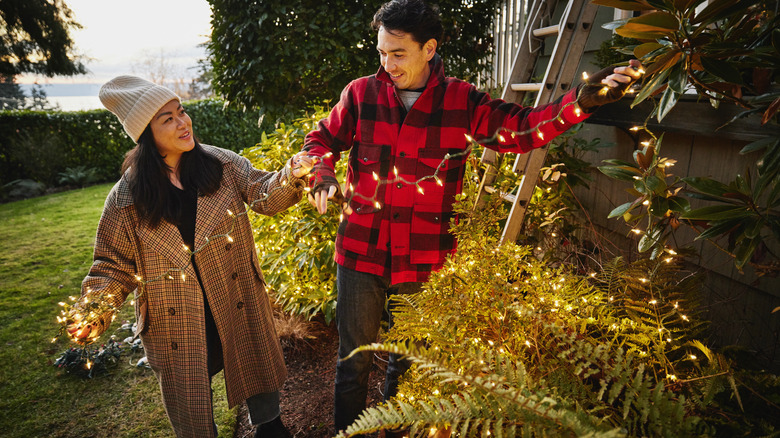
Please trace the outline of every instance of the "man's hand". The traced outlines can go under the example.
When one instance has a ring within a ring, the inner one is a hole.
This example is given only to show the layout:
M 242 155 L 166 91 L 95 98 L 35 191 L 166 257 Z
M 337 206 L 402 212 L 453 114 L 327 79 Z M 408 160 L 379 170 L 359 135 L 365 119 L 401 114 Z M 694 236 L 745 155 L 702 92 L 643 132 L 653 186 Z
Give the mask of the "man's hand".
M 316 187 L 308 196 L 308 200 L 311 205 L 316 208 L 320 214 L 324 214 L 327 210 L 327 206 L 328 200 L 333 200 L 337 202 L 341 202 L 343 213 L 348 215 L 352 213 L 352 209 L 341 194 L 336 185 L 330 184 L 323 184 L 319 187 Z
M 644 73 L 641 64 L 638 60 L 633 59 L 629 62 L 629 66 L 617 67 L 609 67 L 600 71 L 587 79 L 587 83 L 580 90 L 577 102 L 581 110 L 587 113 L 592 112 L 600 106 L 606 104 L 614 102 L 623 97 L 633 83 L 637 81 Z

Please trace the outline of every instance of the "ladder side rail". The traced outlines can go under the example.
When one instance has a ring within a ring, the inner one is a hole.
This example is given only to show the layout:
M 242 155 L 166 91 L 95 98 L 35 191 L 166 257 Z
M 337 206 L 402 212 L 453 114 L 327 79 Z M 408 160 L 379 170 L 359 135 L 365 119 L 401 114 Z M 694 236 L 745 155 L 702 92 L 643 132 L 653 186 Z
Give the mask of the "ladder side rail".
M 549 84 L 546 76 L 544 89 L 538 94 L 536 105 L 553 101 L 565 92 L 573 82 L 576 74 L 576 70 L 582 57 L 586 40 L 590 32 L 597 8 L 588 2 L 584 4 L 575 0 L 569 3 L 568 7 L 575 3 L 573 10 L 565 11 L 561 21 L 563 28 L 558 37 L 547 71 L 547 76 L 558 69 L 559 74 L 555 76 L 554 84 Z M 526 211 L 536 185 L 541 168 L 544 164 L 547 153 L 549 147 L 545 146 L 524 154 L 518 155 L 513 168 L 516 173 L 521 169 L 523 177 L 520 184 L 502 235 L 501 242 L 515 241 L 522 227 Z M 572 22 L 571 16 L 577 17 L 576 21 Z M 560 49 L 565 45 L 565 50 Z
M 529 21 L 521 25 L 523 30 L 513 62 L 511 72 L 507 77 L 502 95 L 503 100 L 518 102 L 524 97 L 525 91 L 518 92 L 511 90 L 511 84 L 518 81 L 524 82 L 529 80 L 533 72 L 539 52 L 530 48 L 531 40 L 530 29 L 538 28 L 544 16 L 544 10 L 553 10 L 558 0 L 534 0 L 528 15 Z M 484 148 L 480 161 L 487 166 L 480 185 L 475 206 L 480 208 L 484 203 L 485 187 L 490 187 L 495 181 L 498 172 L 494 167 L 498 160 L 498 153 L 492 149 Z

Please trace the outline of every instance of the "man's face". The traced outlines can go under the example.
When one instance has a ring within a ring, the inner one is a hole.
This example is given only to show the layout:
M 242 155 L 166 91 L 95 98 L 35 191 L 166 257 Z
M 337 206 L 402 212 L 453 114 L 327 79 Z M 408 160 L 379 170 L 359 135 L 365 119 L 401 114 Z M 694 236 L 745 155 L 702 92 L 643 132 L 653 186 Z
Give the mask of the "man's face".
M 380 62 L 389 75 L 398 89 L 417 89 L 425 87 L 430 73 L 429 62 L 435 54 L 436 40 L 432 39 L 422 45 L 412 39 L 411 34 L 400 31 L 387 31 L 384 27 L 380 27 L 378 34 L 378 40 L 377 49 L 380 55 Z

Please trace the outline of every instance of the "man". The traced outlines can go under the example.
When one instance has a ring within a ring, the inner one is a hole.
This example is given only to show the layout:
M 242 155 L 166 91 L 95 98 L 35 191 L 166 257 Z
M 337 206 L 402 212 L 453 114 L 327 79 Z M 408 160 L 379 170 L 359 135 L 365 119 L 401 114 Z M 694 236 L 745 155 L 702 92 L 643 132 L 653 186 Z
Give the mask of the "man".
M 344 210 L 347 215 L 341 222 L 336 240 L 337 284 L 337 323 L 340 339 L 335 387 L 335 425 L 337 433 L 352 423 L 365 408 L 368 378 L 373 356 L 367 352 L 342 361 L 355 348 L 375 341 L 388 295 L 414 292 L 442 265 L 447 255 L 455 251 L 456 241 L 448 231 L 455 197 L 461 191 L 469 136 L 478 140 L 491 138 L 500 128 L 531 134 L 501 137 L 499 142 L 484 145 L 500 152 L 525 152 L 541 146 L 584 119 L 595 107 L 620 99 L 629 85 L 641 76 L 638 62 L 594 75 L 594 84 L 570 91 L 555 103 L 533 108 L 491 99 L 472 85 L 444 75 L 442 62 L 436 52 L 443 30 L 438 10 L 418 0 L 391 0 L 378 10 L 371 25 L 377 32 L 381 67 L 375 75 L 358 79 L 348 84 L 328 118 L 306 137 L 304 151 L 323 158 L 315 168 L 311 201 L 322 215 L 327 209 L 327 202 L 340 191 L 333 167 L 343 151 L 350 150 Z M 409 366 L 391 355 L 386 377 L 384 398 L 395 396 L 398 377 Z

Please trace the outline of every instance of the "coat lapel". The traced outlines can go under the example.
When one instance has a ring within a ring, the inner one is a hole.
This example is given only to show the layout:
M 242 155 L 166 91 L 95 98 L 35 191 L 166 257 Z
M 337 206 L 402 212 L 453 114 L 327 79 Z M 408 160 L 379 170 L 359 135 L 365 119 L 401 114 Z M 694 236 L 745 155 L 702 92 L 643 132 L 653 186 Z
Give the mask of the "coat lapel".
M 176 268 L 180 268 L 189 264 L 189 253 L 184 249 L 181 235 L 177 227 L 169 222 L 162 220 L 156 228 L 152 228 L 147 226 L 140 226 L 138 230 L 138 236 L 147 248 L 153 249 L 171 261 Z
M 207 238 L 213 237 L 215 230 L 219 224 L 223 222 L 229 215 L 228 211 L 231 207 L 231 196 L 229 187 L 226 187 L 226 184 L 222 184 L 220 188 L 213 194 L 206 196 L 198 196 L 198 202 L 195 233 L 195 246 L 201 246 L 205 243 Z M 234 215 L 242 213 L 242 211 L 231 211 Z

